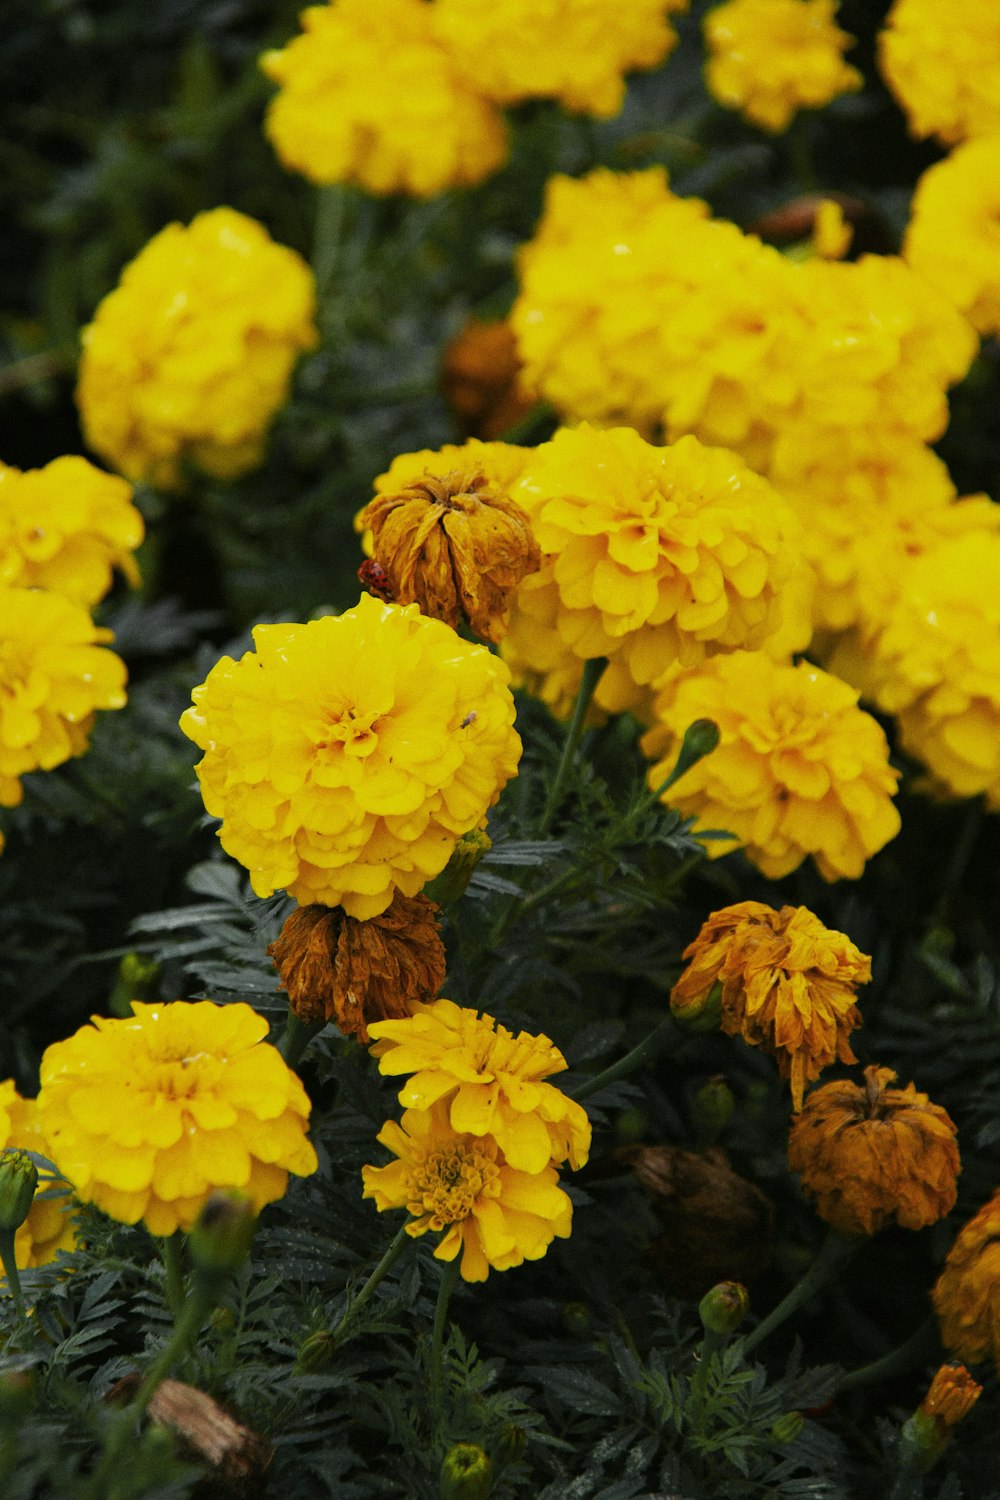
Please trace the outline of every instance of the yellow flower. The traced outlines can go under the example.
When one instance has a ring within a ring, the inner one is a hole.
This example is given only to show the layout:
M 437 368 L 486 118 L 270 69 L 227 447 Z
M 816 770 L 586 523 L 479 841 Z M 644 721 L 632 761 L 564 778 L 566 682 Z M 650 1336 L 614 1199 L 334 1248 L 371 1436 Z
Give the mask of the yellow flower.
M 815 254 L 825 259 L 841 260 L 848 253 L 854 233 L 853 227 L 846 217 L 841 203 L 834 198 L 821 198 L 816 207 L 812 240 L 812 244 Z
M 670 772 L 686 728 L 698 718 L 711 718 L 720 728 L 719 748 L 688 771 L 662 799 L 704 828 L 721 829 L 732 835 L 732 842 L 712 841 L 707 852 L 714 858 L 738 846 L 769 879 L 787 875 L 811 855 L 824 879 L 859 878 L 866 860 L 897 835 L 901 821 L 892 801 L 899 775 L 889 764 L 888 744 L 877 721 L 857 706 L 858 694 L 844 683 L 808 663 L 781 665 L 762 653 L 739 652 L 713 658 L 694 669 L 669 673 L 654 700 L 654 725 L 641 740 L 644 753 L 654 762 L 648 773 L 649 785 L 660 786 Z
M 897 1075 L 888 1068 L 866 1067 L 864 1089 L 846 1080 L 823 1085 L 810 1093 L 790 1130 L 788 1156 L 790 1169 L 800 1174 L 805 1191 L 817 1200 L 817 1212 L 830 1225 L 844 1235 L 872 1235 L 891 1223 L 914 1230 L 936 1222 L 950 1212 L 956 1200 L 956 1179 L 960 1169 L 955 1126 L 945 1110 L 909 1084 L 903 1089 L 889 1087 Z
M 112 632 L 96 627 L 85 609 L 58 594 L 42 590 L 0 587 L 0 805 L 15 806 L 22 800 L 19 776 L 37 769 L 51 769 L 86 750 L 95 710 L 121 707 L 125 702 L 125 664 L 101 643 L 112 640 Z
M 537 97 L 557 98 L 570 110 L 609 118 L 619 112 L 625 95 L 625 72 L 654 68 L 666 58 L 678 41 L 666 15 L 686 9 L 690 0 L 632 0 L 625 6 L 618 0 L 497 0 L 486 6 L 479 0 L 434 0 L 434 27 L 472 90 L 506 105 Z
M 61 1250 L 72 1251 L 77 1243 L 77 1227 L 67 1183 L 48 1179 L 41 1180 L 26 1221 L 15 1231 L 14 1250 L 18 1270 L 49 1264 Z M 19 1148 L 52 1159 L 48 1143 L 39 1126 L 35 1101 L 23 1099 L 18 1095 L 12 1079 L 0 1083 L 0 1149 Z M 5 1289 L 6 1283 L 0 1274 L 0 1289 Z
M 705 73 L 708 89 L 720 104 L 740 110 L 748 120 L 774 133 L 783 132 L 799 109 L 823 107 L 842 93 L 861 88 L 863 75 L 843 62 L 843 53 L 855 39 L 834 24 L 838 0 L 730 0 L 708 12 L 702 24 L 709 53 Z
M 274 243 L 261 224 L 229 208 L 218 208 L 197 216 L 188 228 L 174 222 L 156 235 L 124 270 L 119 285 L 99 304 L 92 323 L 85 329 L 77 399 L 88 444 L 128 478 L 170 488 L 181 484 L 183 463 L 189 460 L 210 474 L 226 478 L 245 472 L 260 462 L 270 421 L 287 399 L 295 359 L 316 344 L 314 281 L 310 269 L 296 252 Z
M 946 1348 L 969 1363 L 978 1363 L 991 1358 L 1000 1372 L 1000 1192 L 999 1188 L 993 1196 L 961 1230 L 948 1254 L 933 1292 L 934 1305 L 939 1321 L 942 1341 Z
M 775 1055 L 782 1077 L 790 1080 L 794 1109 L 801 1110 L 804 1088 L 834 1061 L 857 1062 L 847 1039 L 862 1019 L 854 999 L 856 987 L 871 980 L 871 961 L 844 934 L 826 928 L 808 908 L 784 906 L 780 911 L 751 900 L 713 912 L 682 956 L 690 961 L 671 991 L 671 1008 L 680 1020 L 703 1009 L 717 984 L 721 987 L 721 1030 Z
M 7 583 L 50 589 L 89 607 L 99 601 L 111 588 L 113 568 L 119 568 L 134 587 L 139 581 L 139 572 L 131 555 L 144 538 L 142 514 L 132 505 L 132 487 L 120 478 L 101 471 L 79 456 L 65 456 L 54 460 L 41 469 L 24 472 L 0 464 L 0 575 Z
M 256 647 L 238 662 L 223 657 L 193 694 L 194 704 L 181 718 L 182 730 L 206 752 L 197 769 L 207 810 L 221 821 L 222 846 L 248 869 L 258 896 L 284 888 L 302 904 L 342 905 L 351 917 L 367 919 L 387 909 L 396 889 L 411 897 L 444 868 L 458 839 L 480 822 L 516 769 L 520 753 L 507 667 L 483 647 L 464 642 L 446 624 L 421 616 L 415 605 L 400 607 L 363 596 L 354 610 L 308 623 L 258 626 L 253 633 Z
M 470 437 L 463 444 L 447 444 L 438 449 L 430 449 L 401 454 L 393 459 L 388 469 L 374 480 L 373 486 L 377 495 L 394 494 L 428 476 L 440 479 L 458 469 L 480 469 L 486 476 L 488 481 L 507 493 L 512 491 L 535 450 L 499 441 L 483 441 Z
M 949 144 L 966 138 L 1000 132 L 1000 37 L 995 0 L 957 0 L 945 7 L 937 0 L 895 0 L 879 39 L 879 62 L 882 73 L 906 113 L 911 133 L 919 137 L 933 134 Z
M 543 1079 L 566 1068 L 565 1059 L 547 1036 L 520 1032 L 516 1036 L 489 1016 L 441 999 L 428 1006 L 417 1006 L 408 1019 L 375 1023 L 369 1029 L 383 1075 L 414 1074 L 399 1092 L 400 1103 L 410 1110 L 427 1110 L 444 1098 L 448 1101 L 451 1127 L 455 1132 L 494 1138 L 510 1165 L 524 1172 L 540 1172 L 550 1161 L 557 1165 L 567 1160 L 574 1169 L 586 1163 L 592 1131 L 584 1108 Z
M 412 1216 L 405 1229 L 414 1238 L 428 1231 L 443 1232 L 434 1257 L 451 1262 L 461 1253 L 461 1274 L 467 1282 L 485 1281 L 491 1268 L 501 1271 L 543 1257 L 554 1237 L 567 1238 L 571 1232 L 572 1206 L 569 1197 L 558 1185 L 558 1173 L 548 1163 L 536 1171 L 519 1170 L 506 1161 L 496 1139 L 454 1129 L 446 1100 L 429 1107 L 405 1111 L 400 1124 L 387 1121 L 377 1139 L 399 1159 L 385 1167 L 363 1167 L 364 1196 L 373 1198 L 379 1211 L 405 1207 Z
M 151 1233 L 164 1236 L 191 1228 L 208 1196 L 218 1188 L 238 1188 L 250 1198 L 256 1212 L 285 1193 L 289 1174 L 310 1175 L 318 1164 L 306 1134 L 310 1103 L 302 1085 L 275 1048 L 266 1043 L 267 1022 L 242 1003 L 223 1005 L 205 1002 L 150 1005 L 134 1002 L 132 1019 L 95 1018 L 69 1038 L 49 1046 L 42 1059 L 38 1119 L 54 1156 L 79 1198 L 125 1224 L 143 1221 Z
M 902 252 L 908 262 L 962 311 L 981 335 L 1000 334 L 1000 135 L 961 144 L 947 159 L 929 168 L 918 180 Z
M 507 154 L 507 135 L 502 115 L 462 79 L 450 55 L 435 34 L 435 8 L 419 0 L 332 0 L 331 4 L 308 7 L 299 17 L 303 30 L 281 50 L 264 53 L 260 67 L 281 89 L 269 106 L 265 129 L 283 164 L 319 184 L 354 183 L 375 194 L 405 192 L 421 198 L 482 181 L 501 166 Z

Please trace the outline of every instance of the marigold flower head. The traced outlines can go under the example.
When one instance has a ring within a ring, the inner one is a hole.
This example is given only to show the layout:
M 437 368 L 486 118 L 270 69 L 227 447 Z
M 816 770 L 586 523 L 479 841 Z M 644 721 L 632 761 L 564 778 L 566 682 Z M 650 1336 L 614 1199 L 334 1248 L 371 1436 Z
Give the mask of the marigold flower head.
M 125 664 L 103 644 L 113 639 L 111 632 L 95 626 L 85 608 L 55 593 L 37 589 L 0 587 L 0 805 L 15 806 L 22 800 L 19 776 L 37 769 L 49 770 L 86 750 L 95 710 L 121 707 L 125 702 Z
M 270 421 L 287 398 L 295 359 L 316 344 L 314 281 L 310 269 L 296 252 L 273 242 L 263 225 L 225 206 L 198 215 L 189 226 L 172 223 L 154 237 L 124 270 L 118 286 L 99 304 L 92 323 L 85 329 L 77 398 L 87 444 L 128 478 L 171 488 L 181 484 L 183 463 L 189 460 L 208 473 L 225 479 L 245 472 L 260 462 Z
M 439 908 L 422 893 L 409 898 L 397 891 L 388 909 L 363 923 L 338 909 L 316 904 L 295 909 L 285 921 L 280 936 L 267 949 L 281 977 L 281 987 L 288 991 L 290 1010 L 304 1022 L 334 1021 L 344 1035 L 354 1035 L 362 1045 L 369 1041 L 368 1022 L 408 1016 L 416 1003 L 433 1000 L 445 980 L 446 960 L 439 929 Z
M 504 319 L 484 320 L 471 317 L 444 348 L 441 367 L 441 388 L 462 429 L 484 439 L 497 439 L 525 417 L 535 404 L 536 398 L 523 382 L 516 338 L 509 322 Z
M 381 1073 L 392 1076 L 413 1074 L 400 1091 L 399 1102 L 409 1109 L 428 1110 L 440 1100 L 447 1100 L 452 1130 L 478 1137 L 492 1136 L 510 1165 L 526 1172 L 538 1172 L 551 1161 L 557 1165 L 567 1160 L 574 1169 L 586 1163 L 592 1133 L 585 1109 L 544 1079 L 566 1068 L 565 1059 L 547 1036 L 521 1032 L 515 1035 L 491 1017 L 442 999 L 416 1007 L 408 1019 L 380 1022 L 369 1027 Z
M 304 624 L 259 625 L 253 633 L 256 648 L 236 662 L 225 656 L 193 694 L 193 705 L 181 718 L 181 729 L 206 752 L 197 769 L 207 810 L 223 822 L 218 834 L 225 849 L 247 868 L 258 896 L 284 888 L 301 904 L 342 905 L 349 916 L 365 920 L 386 910 L 396 889 L 410 897 L 442 870 L 461 835 L 478 826 L 517 766 L 520 754 L 507 668 L 485 648 L 462 641 L 450 627 L 421 615 L 416 607 L 382 603 L 367 595 L 350 611 Z
M 334 0 L 328 5 L 310 6 L 299 16 L 303 30 L 282 49 L 264 53 L 261 68 L 281 88 L 268 108 L 265 129 L 283 164 L 319 184 L 352 183 L 380 196 L 402 191 L 421 198 L 482 181 L 501 166 L 508 150 L 504 119 L 487 98 L 464 82 L 451 55 L 435 34 L 435 8 L 421 0 Z
M 671 1009 L 681 1019 L 705 1006 L 716 984 L 721 986 L 721 1030 L 775 1055 L 782 1077 L 790 1080 L 794 1109 L 801 1110 L 805 1085 L 835 1061 L 857 1062 L 847 1039 L 862 1019 L 854 999 L 857 986 L 869 982 L 872 962 L 844 934 L 826 928 L 808 908 L 785 906 L 778 911 L 752 900 L 713 912 L 682 956 L 690 961 L 671 991 Z
M 40 469 L 23 472 L 0 464 L 0 579 L 23 587 L 48 588 L 88 607 L 99 601 L 111 589 L 113 569 L 119 568 L 134 587 L 140 579 L 132 554 L 144 538 L 144 523 L 138 510 L 132 504 L 132 487 L 121 478 L 99 470 L 82 457 L 64 455 Z
M 889 764 L 889 746 L 878 722 L 858 707 L 858 694 L 845 683 L 806 662 L 793 666 L 777 663 L 763 653 L 738 652 L 713 658 L 692 669 L 671 672 L 663 679 L 653 705 L 654 723 L 641 742 L 644 753 L 654 762 L 647 775 L 650 786 L 659 787 L 669 774 L 685 729 L 699 717 L 717 723 L 722 738 L 718 748 L 689 771 L 662 799 L 702 826 L 729 832 L 734 842 L 713 841 L 707 852 L 714 858 L 737 846 L 770 879 L 788 874 L 811 855 L 824 879 L 859 878 L 868 859 L 896 835 L 901 822 L 892 801 L 899 775 Z
M 939 1367 L 933 1378 L 931 1385 L 918 1410 L 920 1415 L 932 1420 L 944 1437 L 969 1414 L 983 1390 L 961 1363 L 949 1362 Z
M 653 69 L 666 58 L 678 40 L 666 16 L 686 9 L 690 0 L 633 0 L 625 7 L 616 0 L 497 0 L 487 7 L 478 0 L 434 0 L 434 27 L 471 88 L 488 98 L 507 104 L 540 97 L 558 98 L 568 110 L 608 117 L 619 113 L 625 94 L 624 74 L 635 69 Z
M 960 1358 L 974 1364 L 991 1358 L 1000 1372 L 1000 1192 L 999 1188 L 990 1200 L 961 1229 L 948 1255 L 933 1292 L 933 1302 L 939 1321 L 942 1341 L 946 1348 Z
M 720 104 L 739 110 L 750 121 L 773 133 L 783 132 L 801 107 L 820 108 L 844 92 L 860 89 L 863 75 L 843 62 L 843 53 L 855 40 L 835 25 L 837 0 L 729 0 L 707 12 L 702 25 L 710 56 L 704 69 L 708 89 Z
M 405 1110 L 401 1123 L 387 1122 L 377 1138 L 398 1159 L 385 1167 L 363 1167 L 364 1196 L 373 1198 L 378 1211 L 405 1207 L 412 1217 L 405 1229 L 414 1238 L 432 1230 L 443 1235 L 434 1252 L 435 1258 L 451 1261 L 461 1254 L 461 1277 L 468 1282 L 485 1281 L 491 1268 L 500 1271 L 543 1257 L 554 1237 L 567 1238 L 571 1232 L 572 1208 L 570 1197 L 558 1186 L 558 1173 L 548 1162 L 533 1172 L 512 1166 L 493 1136 L 455 1129 L 446 1099 L 426 1107 Z
M 15 1232 L 14 1244 L 15 1264 L 19 1270 L 49 1264 L 61 1250 L 72 1251 L 77 1243 L 77 1226 L 67 1182 L 41 1179 L 26 1220 Z M 19 1148 L 52 1159 L 49 1145 L 39 1126 L 35 1101 L 20 1098 L 12 1079 L 0 1083 L 0 1149 Z M 5 1289 L 6 1283 L 0 1274 L 0 1289 Z
M 220 1005 L 203 1001 L 152 1006 L 133 1001 L 131 1019 L 96 1017 L 68 1039 L 51 1045 L 42 1058 L 38 1118 L 54 1157 L 81 1199 L 123 1223 L 144 1222 L 151 1233 L 164 1236 L 191 1228 L 208 1196 L 218 1188 L 240 1188 L 258 1211 L 285 1193 L 289 1174 L 310 1175 L 318 1164 L 306 1134 L 310 1103 L 299 1079 L 265 1040 L 268 1023 L 243 1003 Z
M 490 484 L 510 495 L 535 451 L 529 448 L 500 441 L 483 441 L 473 437 L 460 444 L 447 444 L 437 449 L 429 449 L 401 454 L 394 458 L 386 471 L 375 478 L 373 486 L 377 495 L 392 495 L 427 477 L 441 479 L 457 470 L 481 470 Z M 356 517 L 356 529 L 364 530 Z
M 926 170 L 917 183 L 902 252 L 908 263 L 936 287 L 967 316 L 980 335 L 1000 334 L 1000 134 L 962 144 L 944 160 Z
M 906 114 L 911 133 L 919 138 L 933 134 L 948 144 L 976 136 L 1000 133 L 1000 37 L 994 0 L 959 0 L 945 9 L 935 0 L 895 0 L 879 39 L 879 69 Z
M 790 1169 L 800 1174 L 805 1191 L 817 1200 L 818 1214 L 842 1235 L 872 1235 L 893 1222 L 904 1228 L 919 1229 L 949 1214 L 956 1200 L 956 1179 L 960 1169 L 955 1126 L 946 1111 L 909 1083 L 904 1089 L 890 1087 L 897 1075 L 888 1068 L 868 1067 L 863 1088 L 847 1080 L 826 1084 L 809 1093 L 790 1130 L 788 1156 Z

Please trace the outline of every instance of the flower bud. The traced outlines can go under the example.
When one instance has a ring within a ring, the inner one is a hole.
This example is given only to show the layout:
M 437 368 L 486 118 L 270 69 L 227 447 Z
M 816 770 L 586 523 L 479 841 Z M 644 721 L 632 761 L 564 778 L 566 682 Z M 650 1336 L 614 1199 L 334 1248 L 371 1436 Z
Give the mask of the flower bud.
M 0 1230 L 10 1233 L 17 1230 L 26 1221 L 33 1202 L 38 1183 L 38 1170 L 30 1155 L 24 1150 L 15 1148 L 0 1151 Z
M 249 1254 L 255 1227 L 255 1217 L 252 1201 L 238 1190 L 215 1191 L 209 1196 L 188 1236 L 188 1247 L 192 1262 L 198 1271 L 212 1275 L 224 1275 L 237 1271 Z
M 686 1029 L 695 1033 L 714 1031 L 719 1029 L 722 1017 L 723 984 L 717 979 L 704 995 L 687 1004 L 676 1003 L 674 996 L 676 991 L 671 996 L 671 1012 L 675 1019 Z
M 804 1417 L 799 1411 L 791 1411 L 776 1419 L 771 1428 L 770 1435 L 771 1442 L 777 1446 L 784 1446 L 795 1441 L 802 1432 L 804 1425 Z
M 522 1458 L 527 1442 L 527 1434 L 525 1428 L 515 1423 L 507 1423 L 501 1431 L 496 1451 L 497 1467 L 505 1467 L 518 1461 Z
M 316 1329 L 299 1344 L 295 1367 L 296 1373 L 303 1374 L 318 1373 L 327 1368 L 332 1360 L 336 1345 L 336 1341 L 332 1330 Z
M 476 866 L 492 847 L 492 841 L 483 829 L 473 829 L 465 834 L 457 843 L 444 870 L 425 887 L 423 894 L 438 905 L 448 905 L 460 898 L 467 889 Z
M 749 1310 L 750 1300 L 745 1286 L 736 1281 L 728 1281 L 717 1284 L 706 1293 L 699 1304 L 699 1316 L 707 1332 L 723 1335 L 731 1335 L 737 1330 Z
M 112 1015 L 125 1018 L 132 1017 L 132 1000 L 153 1001 L 157 998 L 162 966 L 150 956 L 135 952 L 124 954 L 119 963 L 114 985 L 108 999 L 108 1008 Z
M 482 1448 L 473 1443 L 455 1443 L 445 1456 L 440 1470 L 440 1500 L 487 1500 L 492 1488 L 493 1468 L 490 1458 Z
M 675 763 L 667 779 L 657 787 L 657 796 L 670 788 L 698 762 L 717 748 L 720 740 L 720 731 L 718 725 L 710 718 L 701 718 L 692 722 L 685 731 Z
M 692 1117 L 699 1149 L 705 1149 L 715 1144 L 731 1118 L 735 1105 L 734 1095 L 722 1074 L 709 1078 L 695 1094 L 692 1103 Z
M 573 1301 L 565 1304 L 561 1310 L 561 1321 L 565 1331 L 575 1336 L 584 1336 L 591 1331 L 592 1321 L 590 1310 L 584 1302 Z
M 933 1379 L 928 1393 L 916 1411 L 903 1425 L 900 1438 L 901 1458 L 922 1472 L 926 1472 L 937 1462 L 950 1441 L 955 1427 L 967 1416 L 981 1394 L 982 1388 L 961 1363 L 951 1362 L 940 1367 Z

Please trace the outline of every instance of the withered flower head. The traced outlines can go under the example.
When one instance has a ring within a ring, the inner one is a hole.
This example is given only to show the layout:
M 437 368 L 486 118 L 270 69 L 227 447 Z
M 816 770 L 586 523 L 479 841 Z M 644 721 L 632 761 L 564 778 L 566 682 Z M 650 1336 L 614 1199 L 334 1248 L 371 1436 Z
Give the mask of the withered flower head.
M 872 1235 L 894 1221 L 904 1228 L 918 1229 L 935 1222 L 949 1213 L 956 1200 L 956 1180 L 960 1167 L 955 1126 L 946 1111 L 909 1083 L 905 1089 L 888 1087 L 897 1077 L 890 1068 L 866 1067 L 864 1088 L 847 1080 L 830 1083 L 811 1092 L 791 1128 L 788 1153 L 789 1167 L 800 1174 L 805 1191 L 817 1199 L 817 1212 L 830 1225 L 844 1235 Z
M 942 1341 L 946 1348 L 970 1363 L 977 1363 L 991 1357 L 1000 1372 L 1000 1192 L 999 1188 L 993 1196 L 961 1230 L 947 1256 L 933 1293 L 934 1305 L 938 1315 Z
M 445 951 L 439 932 L 439 907 L 421 893 L 410 898 L 397 891 L 388 909 L 366 921 L 350 917 L 340 908 L 313 904 L 298 908 L 289 915 L 278 938 L 267 950 L 280 974 L 281 986 L 288 992 L 290 1009 L 305 1022 L 333 1020 L 344 1035 L 354 1035 L 363 1046 L 369 1043 L 368 1023 L 410 1016 L 415 1005 L 433 1000 L 444 981 L 446 969 Z
M 540 567 L 540 552 L 527 513 L 479 468 L 472 467 L 437 476 L 428 472 L 399 492 L 375 496 L 358 519 L 359 527 L 371 530 L 373 558 L 398 604 L 417 603 L 422 613 L 456 627 L 464 617 L 477 637 L 493 643 L 501 639 L 508 630 L 508 602 L 523 578 Z
M 527 415 L 537 400 L 522 381 L 516 337 L 509 322 L 503 319 L 489 320 L 470 318 L 444 348 L 441 369 L 441 389 L 459 423 L 468 433 L 487 440 L 497 439 Z

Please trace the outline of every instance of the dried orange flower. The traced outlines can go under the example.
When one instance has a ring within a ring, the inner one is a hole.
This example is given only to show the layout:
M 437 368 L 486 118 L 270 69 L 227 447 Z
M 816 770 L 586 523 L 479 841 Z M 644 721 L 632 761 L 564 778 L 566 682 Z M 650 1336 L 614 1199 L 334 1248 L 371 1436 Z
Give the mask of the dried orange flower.
M 831 1227 L 846 1235 L 874 1234 L 894 1221 L 904 1228 L 919 1229 L 944 1217 L 954 1205 L 960 1161 L 955 1139 L 956 1128 L 949 1115 L 910 1083 L 905 1089 L 888 1087 L 897 1077 L 891 1069 L 874 1066 L 866 1068 L 864 1089 L 847 1080 L 830 1083 L 810 1093 L 790 1131 L 788 1155 L 789 1167 L 801 1175 L 803 1188 L 817 1199 L 817 1212 Z
M 934 1376 L 928 1393 L 917 1409 L 903 1425 L 900 1437 L 900 1458 L 904 1465 L 908 1462 L 924 1473 L 933 1466 L 950 1441 L 955 1427 L 969 1414 L 982 1392 L 982 1388 L 961 1363 L 951 1362 L 941 1366 Z
M 993 1196 L 962 1229 L 949 1252 L 933 1293 L 933 1301 L 939 1319 L 942 1342 L 950 1351 L 973 1364 L 991 1357 L 1000 1371 L 1000 1192 L 999 1188 Z
M 671 1009 L 680 1019 L 703 1010 L 717 984 L 721 986 L 721 1029 L 728 1035 L 741 1035 L 745 1041 L 775 1055 L 782 1077 L 790 1079 L 795 1110 L 801 1110 L 805 1085 L 835 1060 L 856 1062 L 847 1038 L 863 1019 L 855 1003 L 855 988 L 871 978 L 871 962 L 844 934 L 826 928 L 808 908 L 785 906 L 779 911 L 750 900 L 713 912 L 682 957 L 691 960 L 671 992 Z
M 457 628 L 463 616 L 476 636 L 493 643 L 501 639 L 508 629 L 508 601 L 523 578 L 540 567 L 540 553 L 527 513 L 477 466 L 456 469 L 442 476 L 426 473 L 398 492 L 376 495 L 358 518 L 359 527 L 371 529 L 373 559 L 383 570 L 395 601 L 402 604 L 417 603 L 423 613 Z
M 481 438 L 496 440 L 528 414 L 537 398 L 523 382 L 516 337 L 509 322 L 503 319 L 485 320 L 472 317 L 445 346 L 441 368 L 441 388 L 455 416 L 465 430 Z
M 266 949 L 278 970 L 293 1013 L 304 1022 L 334 1021 L 344 1035 L 355 1036 L 362 1045 L 369 1042 L 367 1023 L 409 1016 L 417 1003 L 434 1000 L 445 979 L 446 957 L 439 931 L 439 907 L 422 893 L 409 898 L 397 890 L 388 909 L 364 921 L 349 916 L 342 908 L 313 904 L 296 908 L 285 921 L 279 938 Z

